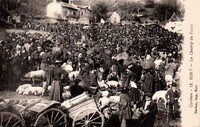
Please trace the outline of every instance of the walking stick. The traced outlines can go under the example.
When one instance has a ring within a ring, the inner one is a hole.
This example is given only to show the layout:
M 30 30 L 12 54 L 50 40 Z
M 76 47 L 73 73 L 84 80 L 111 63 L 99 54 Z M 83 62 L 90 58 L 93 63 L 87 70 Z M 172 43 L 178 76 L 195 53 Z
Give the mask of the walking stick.
M 169 103 L 168 101 L 167 112 L 167 123 L 169 123 Z

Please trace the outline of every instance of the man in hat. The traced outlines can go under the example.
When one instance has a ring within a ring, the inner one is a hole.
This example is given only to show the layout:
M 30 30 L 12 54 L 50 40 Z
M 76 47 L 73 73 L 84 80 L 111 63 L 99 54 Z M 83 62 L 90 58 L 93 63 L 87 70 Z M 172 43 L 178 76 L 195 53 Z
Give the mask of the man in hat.
M 158 112 L 158 110 L 156 102 L 152 100 L 152 94 L 149 92 L 148 91 L 145 95 L 145 98 L 141 103 L 139 107 L 142 112 L 142 114 L 140 118 L 139 119 L 140 123 L 140 127 L 153 127 L 156 119 L 156 116 Z
M 153 74 L 152 74 L 150 69 L 143 69 L 143 78 L 142 79 L 144 83 L 143 88 L 142 88 L 144 92 L 149 92 L 153 94 L 154 92 L 154 88 L 153 90 L 154 86 L 154 82 L 152 81 L 154 81 L 154 77 Z
M 180 96 L 180 92 L 179 91 L 176 87 L 176 83 L 172 83 L 171 88 L 169 88 L 165 96 L 166 100 L 168 101 L 169 115 L 170 119 L 169 117 L 170 120 L 176 119 L 176 118 L 178 115 L 178 107 L 179 103 L 178 105 L 178 100 Z
M 130 70 L 135 74 L 135 81 L 136 83 L 141 79 L 143 67 L 142 68 L 141 63 L 138 59 L 136 62 L 137 63 L 132 63 L 132 66 L 130 66 Z
M 132 77 L 131 77 L 133 73 L 132 72 L 130 69 L 131 68 L 126 67 L 126 71 L 125 69 L 124 72 L 122 74 L 122 85 L 124 90 L 128 93 L 130 86 L 130 81 Z

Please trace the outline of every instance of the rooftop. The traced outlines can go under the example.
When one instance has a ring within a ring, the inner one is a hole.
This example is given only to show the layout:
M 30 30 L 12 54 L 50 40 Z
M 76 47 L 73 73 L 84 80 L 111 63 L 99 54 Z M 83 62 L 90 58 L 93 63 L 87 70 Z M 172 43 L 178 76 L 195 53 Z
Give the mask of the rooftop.
M 63 7 L 70 8 L 76 10 L 78 10 L 78 7 L 77 6 L 73 4 L 69 4 L 64 2 L 56 2 L 59 4 Z

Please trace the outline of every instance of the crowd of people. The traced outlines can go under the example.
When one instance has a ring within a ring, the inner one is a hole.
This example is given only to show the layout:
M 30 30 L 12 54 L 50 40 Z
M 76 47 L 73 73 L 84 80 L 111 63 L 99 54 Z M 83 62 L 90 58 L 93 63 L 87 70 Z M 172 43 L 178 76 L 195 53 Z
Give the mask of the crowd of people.
M 74 71 L 80 71 L 80 79 L 90 86 L 98 86 L 97 81 L 99 74 L 94 72 L 92 76 L 90 71 L 94 70 L 100 72 L 99 68 L 103 68 L 102 75 L 103 80 L 108 80 L 122 81 L 123 89 L 122 91 L 127 94 L 133 104 L 142 105 L 146 109 L 151 108 L 143 114 L 148 114 L 151 109 L 157 110 L 154 104 L 152 104 L 152 108 L 139 103 L 140 100 L 138 96 L 131 91 L 130 85 L 130 81 L 134 81 L 137 85 L 137 88 L 144 92 L 149 98 L 157 91 L 166 89 L 175 85 L 176 89 L 180 85 L 178 81 L 167 83 L 165 79 L 165 75 L 170 75 L 175 79 L 177 70 L 180 66 L 181 56 L 181 44 L 183 38 L 181 34 L 171 32 L 165 29 L 158 24 L 146 25 L 137 24 L 123 25 L 115 25 L 107 23 L 105 24 L 92 24 L 86 27 L 86 26 L 79 24 L 61 24 L 57 23 L 55 24 L 37 25 L 34 27 L 29 23 L 22 29 L 32 29 L 49 32 L 44 34 L 34 33 L 8 33 L 6 40 L 1 41 L 0 45 L 1 79 L 1 87 L 3 88 L 6 83 L 13 81 L 18 83 L 25 73 L 36 70 L 43 70 L 54 75 L 53 79 L 61 81 L 62 78 L 61 73 L 65 74 L 62 70 L 56 69 L 52 69 L 52 65 L 54 65 L 58 68 L 61 63 L 66 63 L 72 65 Z M 56 98 L 54 95 L 55 91 L 51 91 L 51 99 L 60 98 L 57 100 L 62 101 L 57 92 Z M 156 115 L 157 111 L 153 111 L 153 115 Z M 53 85 L 60 84 L 54 81 Z M 124 97 L 126 102 L 128 97 Z M 156 119 L 152 119 L 154 124 L 155 120 Z M 83 89 L 88 90 L 84 86 Z M 149 125 L 143 125 L 150 127 Z

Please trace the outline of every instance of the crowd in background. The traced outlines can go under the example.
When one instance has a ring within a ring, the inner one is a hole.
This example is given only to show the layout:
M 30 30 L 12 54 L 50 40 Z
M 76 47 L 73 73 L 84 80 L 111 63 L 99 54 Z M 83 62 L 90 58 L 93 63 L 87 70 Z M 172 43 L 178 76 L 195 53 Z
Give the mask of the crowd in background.
M 85 59 L 87 62 L 89 58 L 95 63 L 96 59 L 95 55 L 96 56 L 104 52 L 110 60 L 116 55 L 125 51 L 130 55 L 128 56 L 134 56 L 140 59 L 144 57 L 148 54 L 152 54 L 152 50 L 154 59 L 158 57 L 159 51 L 162 51 L 166 56 L 170 54 L 176 61 L 179 64 L 181 57 L 181 49 L 182 35 L 175 33 L 170 32 L 157 24 L 155 24 L 144 26 L 139 24 L 123 25 L 115 25 L 109 24 L 99 25 L 93 24 L 95 25 L 86 26 L 78 24 L 73 25 L 71 24 L 49 24 L 49 26 L 44 27 L 44 31 L 50 32 L 48 34 L 30 33 L 9 33 L 7 40 L 1 42 L 1 57 L 2 65 L 1 70 L 3 70 L 1 75 L 9 75 L 5 73 L 10 73 L 14 74 L 18 81 L 23 74 L 32 70 L 41 69 L 40 64 L 45 62 L 46 63 L 51 64 L 54 60 L 58 59 L 64 62 L 71 61 L 75 71 L 78 62 L 82 62 L 81 59 Z M 107 62 L 107 65 L 104 65 L 105 69 L 109 69 L 112 65 Z M 30 28 L 37 30 L 37 27 L 30 24 Z M 52 57 L 50 59 L 45 55 L 41 55 L 41 51 L 43 54 L 47 54 Z M 11 69 L 8 72 L 7 69 Z M 93 64 L 93 69 L 95 68 Z

